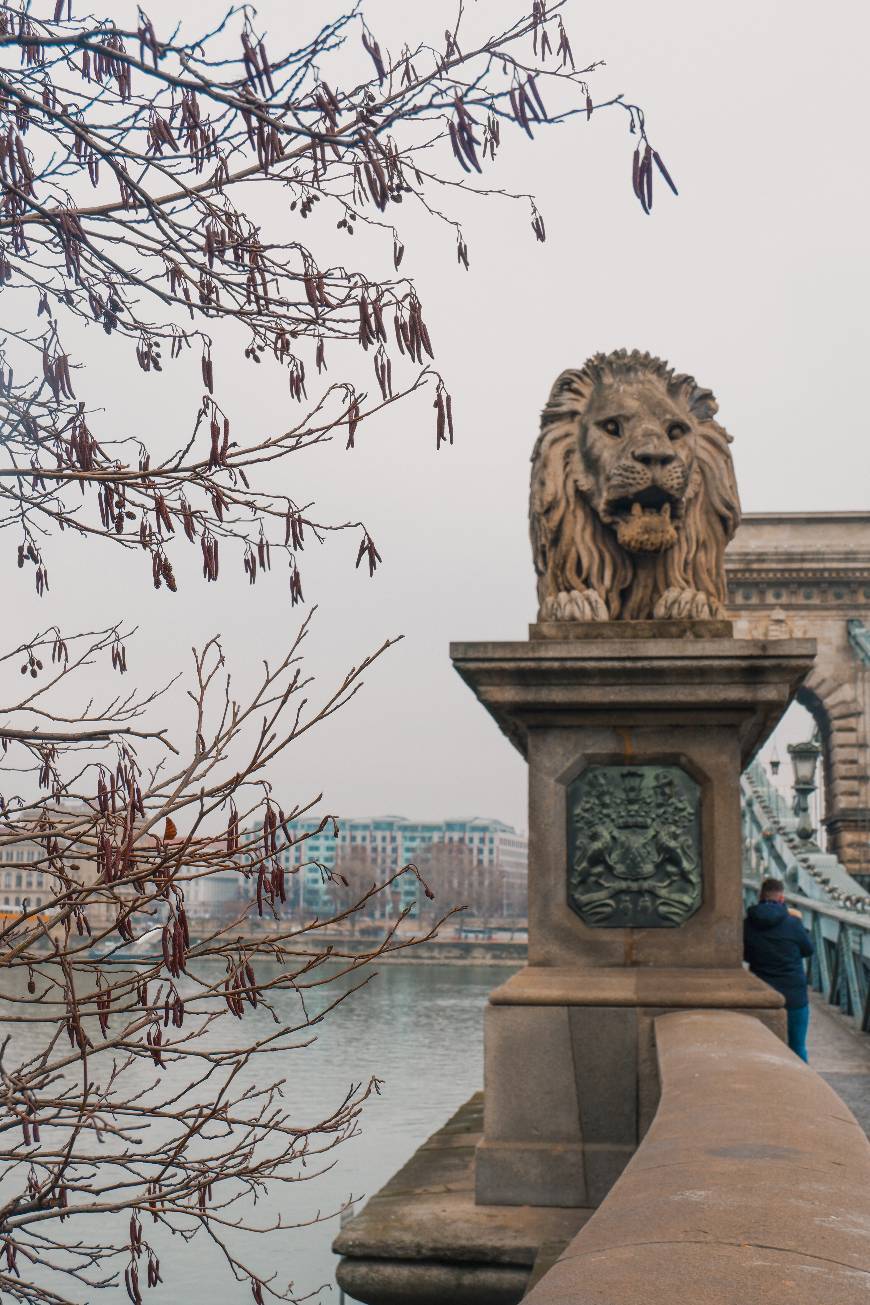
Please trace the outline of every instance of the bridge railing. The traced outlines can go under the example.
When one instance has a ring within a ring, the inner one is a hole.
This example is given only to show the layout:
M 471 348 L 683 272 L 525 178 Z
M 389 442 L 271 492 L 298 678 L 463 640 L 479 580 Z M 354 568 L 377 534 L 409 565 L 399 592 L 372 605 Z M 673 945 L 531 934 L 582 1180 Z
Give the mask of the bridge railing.
M 870 1033 L 870 898 L 833 855 L 823 853 L 813 841 L 797 838 L 797 822 L 785 798 L 778 792 L 759 763 L 754 763 L 743 776 L 743 879 L 746 904 L 754 902 L 761 879 L 772 875 L 785 881 L 787 902 L 799 910 L 816 948 L 809 966 L 809 979 L 813 988 L 855 1021 L 861 1032 Z
M 866 912 L 870 919 L 870 897 L 862 885 L 855 880 L 833 854 L 822 851 L 812 838 L 803 839 L 798 836 L 798 821 L 785 797 L 774 786 L 762 765 L 756 761 L 744 773 L 741 779 L 744 878 L 762 878 L 769 875 L 781 878 L 794 890 L 814 899 L 818 898 L 859 913 Z

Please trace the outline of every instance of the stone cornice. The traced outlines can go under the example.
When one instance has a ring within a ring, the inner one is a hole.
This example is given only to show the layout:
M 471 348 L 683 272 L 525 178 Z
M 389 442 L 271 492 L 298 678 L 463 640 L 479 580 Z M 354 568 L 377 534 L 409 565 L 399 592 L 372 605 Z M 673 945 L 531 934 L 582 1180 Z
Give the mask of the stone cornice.
M 711 725 L 719 721 L 738 722 L 738 737 L 745 763 L 775 724 L 813 664 L 816 648 L 814 640 L 788 638 L 764 641 L 729 638 L 620 638 L 620 622 L 612 622 L 611 638 L 582 638 L 582 623 L 566 622 L 564 639 L 541 638 L 525 642 L 451 643 L 450 656 L 457 671 L 508 737 L 525 756 L 529 730 L 581 723 L 635 724 L 640 717 L 647 721 L 704 720 Z
M 822 565 L 828 568 L 861 571 L 870 570 L 870 549 L 865 551 L 851 550 L 841 552 L 829 549 L 821 550 L 769 549 L 727 551 L 725 560 L 726 570 L 745 568 L 767 567 L 800 569 Z
M 726 578 L 728 586 L 728 607 L 732 610 L 782 606 L 788 609 L 821 607 L 860 612 L 870 609 L 870 549 L 850 552 L 812 550 L 785 547 L 744 550 L 726 553 Z
M 773 585 L 808 585 L 813 582 L 817 585 L 865 585 L 870 582 L 870 568 L 863 570 L 841 570 L 825 566 L 816 566 L 800 570 L 794 569 L 790 570 L 785 566 L 759 566 L 755 568 L 748 566 L 730 566 L 725 574 L 732 585 L 737 585 L 743 581 L 757 582 L 769 582 Z
M 725 566 L 730 588 L 745 584 L 790 586 L 833 585 L 859 587 L 862 592 L 848 595 L 853 600 L 870 599 L 870 511 L 819 513 L 758 513 L 745 515 L 734 540 L 726 552 Z

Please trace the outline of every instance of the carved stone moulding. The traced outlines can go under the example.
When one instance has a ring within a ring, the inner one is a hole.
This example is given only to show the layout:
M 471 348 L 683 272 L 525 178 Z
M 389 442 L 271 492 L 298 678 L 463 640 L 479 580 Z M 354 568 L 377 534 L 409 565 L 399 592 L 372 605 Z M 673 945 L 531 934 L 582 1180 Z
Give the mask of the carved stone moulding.
M 870 576 L 864 577 L 813 574 L 793 575 L 770 575 L 749 571 L 740 574 L 732 571 L 728 576 L 728 608 L 731 613 L 738 613 L 749 608 L 783 605 L 787 608 L 828 608 L 839 611 L 845 608 L 866 608 L 870 603 Z
M 608 928 L 663 928 L 680 926 L 698 910 L 702 899 L 702 881 L 699 784 L 680 767 L 670 765 L 591 765 L 570 785 L 568 793 L 568 904 L 588 926 Z

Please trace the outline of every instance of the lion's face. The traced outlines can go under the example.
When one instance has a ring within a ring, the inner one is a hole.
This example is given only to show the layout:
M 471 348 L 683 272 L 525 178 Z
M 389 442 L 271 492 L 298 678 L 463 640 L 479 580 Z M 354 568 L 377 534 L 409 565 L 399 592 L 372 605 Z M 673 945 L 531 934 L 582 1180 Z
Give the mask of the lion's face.
M 670 548 L 677 540 L 695 467 L 695 422 L 687 406 L 669 394 L 655 376 L 642 376 L 598 384 L 591 392 L 578 432 L 580 474 L 577 487 L 603 522 L 615 530 L 621 546 L 633 553 L 658 553 Z
M 724 551 L 739 522 L 740 510 L 727 432 L 715 420 L 717 405 L 713 393 L 646 352 L 620 350 L 590 357 L 582 368 L 563 370 L 552 386 L 533 453 L 530 498 L 530 531 L 537 575 L 540 619 L 585 621 L 606 619 L 643 620 L 690 615 L 699 619 L 721 615 L 725 594 Z

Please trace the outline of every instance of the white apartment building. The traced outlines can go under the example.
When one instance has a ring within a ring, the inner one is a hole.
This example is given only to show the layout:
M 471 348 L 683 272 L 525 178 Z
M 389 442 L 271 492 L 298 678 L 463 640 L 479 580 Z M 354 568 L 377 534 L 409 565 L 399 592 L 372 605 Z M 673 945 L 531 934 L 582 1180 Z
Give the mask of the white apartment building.
M 382 879 L 414 860 L 420 849 L 434 843 L 461 842 L 469 848 L 477 865 L 497 867 L 505 878 L 505 900 L 524 900 L 527 879 L 528 839 L 503 821 L 476 817 L 451 819 L 440 821 L 414 821 L 397 815 L 373 818 L 352 818 L 339 821 L 339 836 L 335 837 L 331 825 L 317 833 L 320 821 L 311 819 L 292 822 L 293 833 L 310 834 L 308 838 L 281 852 L 283 863 L 289 867 L 304 867 L 301 887 L 306 909 L 323 910 L 329 905 L 325 873 L 320 867 L 331 870 L 340 854 L 358 849 L 365 851 Z M 401 882 L 401 905 L 416 900 L 416 884 L 409 876 Z

